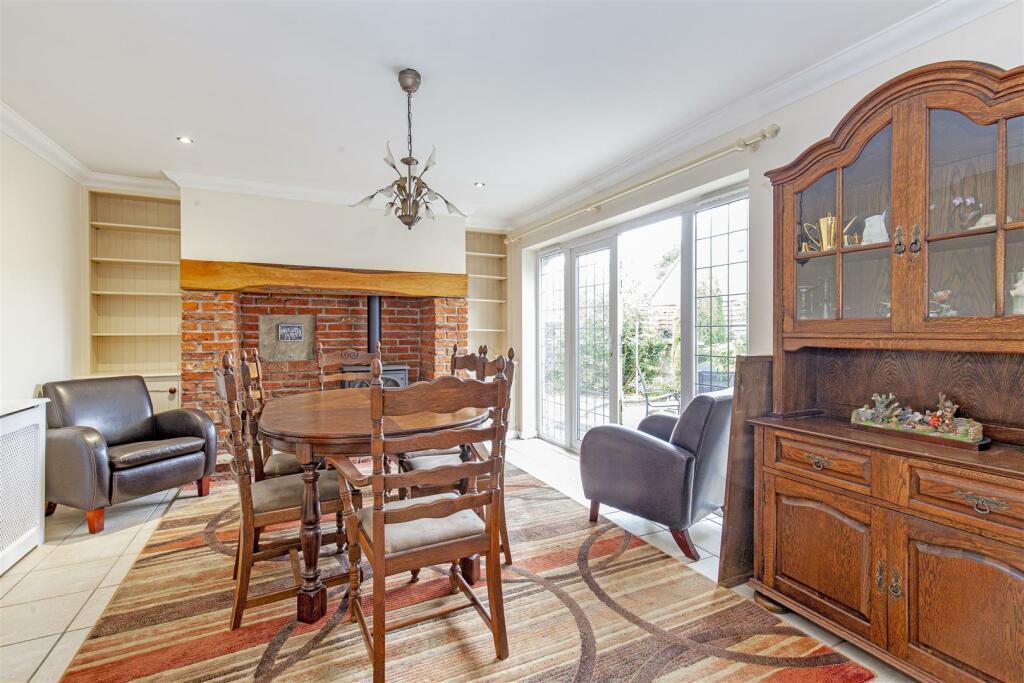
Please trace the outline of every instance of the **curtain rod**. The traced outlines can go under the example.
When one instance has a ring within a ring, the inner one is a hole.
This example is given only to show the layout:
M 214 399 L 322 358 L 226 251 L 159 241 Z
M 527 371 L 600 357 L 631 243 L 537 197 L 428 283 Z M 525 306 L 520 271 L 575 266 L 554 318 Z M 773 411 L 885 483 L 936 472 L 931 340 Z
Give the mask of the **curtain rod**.
M 754 135 L 748 138 L 742 138 L 730 145 L 696 159 L 680 167 L 628 188 L 596 202 L 546 222 L 520 234 L 509 237 L 504 240 L 505 244 L 511 244 L 548 227 L 555 224 L 584 213 L 598 211 L 604 204 L 614 201 L 667 179 L 733 153 L 749 150 L 755 152 L 763 141 L 777 137 L 781 129 L 777 124 L 771 124 Z

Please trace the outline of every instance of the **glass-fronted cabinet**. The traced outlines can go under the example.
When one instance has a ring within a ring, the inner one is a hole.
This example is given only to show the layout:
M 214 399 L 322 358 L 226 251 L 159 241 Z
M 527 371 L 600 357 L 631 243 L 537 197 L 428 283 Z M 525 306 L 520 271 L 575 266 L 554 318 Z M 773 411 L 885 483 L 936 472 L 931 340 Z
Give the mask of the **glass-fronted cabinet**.
M 918 93 L 899 78 L 873 92 L 846 116 L 831 138 L 813 146 L 789 166 L 769 172 L 781 210 L 776 212 L 776 255 L 783 260 L 777 290 L 784 292 L 780 324 L 784 345 L 791 350 L 807 345 L 844 345 L 854 348 L 962 348 L 997 351 L 1024 349 L 1024 95 L 995 97 L 991 82 L 971 92 L 971 75 L 935 74 L 942 83 L 960 83 L 954 91 L 922 84 Z

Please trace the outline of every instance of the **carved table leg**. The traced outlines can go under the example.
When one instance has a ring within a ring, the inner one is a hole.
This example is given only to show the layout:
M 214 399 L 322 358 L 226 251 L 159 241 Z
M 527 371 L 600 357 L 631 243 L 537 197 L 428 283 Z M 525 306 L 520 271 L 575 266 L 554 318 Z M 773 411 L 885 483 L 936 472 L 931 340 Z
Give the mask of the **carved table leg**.
M 302 479 L 304 483 L 302 507 L 300 536 L 303 559 L 302 576 L 302 586 L 297 595 L 297 620 L 304 623 L 314 623 L 326 614 L 326 590 L 321 580 L 318 561 L 322 538 L 320 523 L 320 503 L 317 483 L 319 475 L 310 444 L 303 444 L 298 447 L 296 457 L 303 469 Z

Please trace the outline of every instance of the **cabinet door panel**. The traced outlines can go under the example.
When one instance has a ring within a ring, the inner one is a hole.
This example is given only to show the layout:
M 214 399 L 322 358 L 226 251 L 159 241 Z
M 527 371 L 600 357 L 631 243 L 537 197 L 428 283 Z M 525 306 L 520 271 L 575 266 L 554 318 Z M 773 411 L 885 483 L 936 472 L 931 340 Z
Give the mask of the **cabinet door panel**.
M 765 579 L 770 586 L 808 606 L 840 625 L 881 645 L 885 645 L 884 594 L 876 588 L 877 566 L 885 554 L 880 534 L 880 513 L 873 506 L 814 486 L 768 474 L 765 487 Z
M 889 593 L 889 616 L 895 628 L 890 632 L 892 652 L 942 679 L 964 679 L 1016 681 L 1024 680 L 1024 549 L 908 516 L 904 516 L 895 536 L 891 567 L 902 574 L 899 594 Z

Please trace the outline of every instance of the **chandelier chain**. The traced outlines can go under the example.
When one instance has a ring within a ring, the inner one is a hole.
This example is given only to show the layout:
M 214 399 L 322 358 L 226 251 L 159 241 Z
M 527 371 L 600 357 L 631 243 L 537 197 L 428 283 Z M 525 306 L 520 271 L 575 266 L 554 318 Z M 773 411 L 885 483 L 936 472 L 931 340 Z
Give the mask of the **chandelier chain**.
M 407 92 L 407 127 L 408 133 L 407 138 L 408 152 L 408 156 L 412 158 L 412 121 L 411 106 L 412 94 Z

